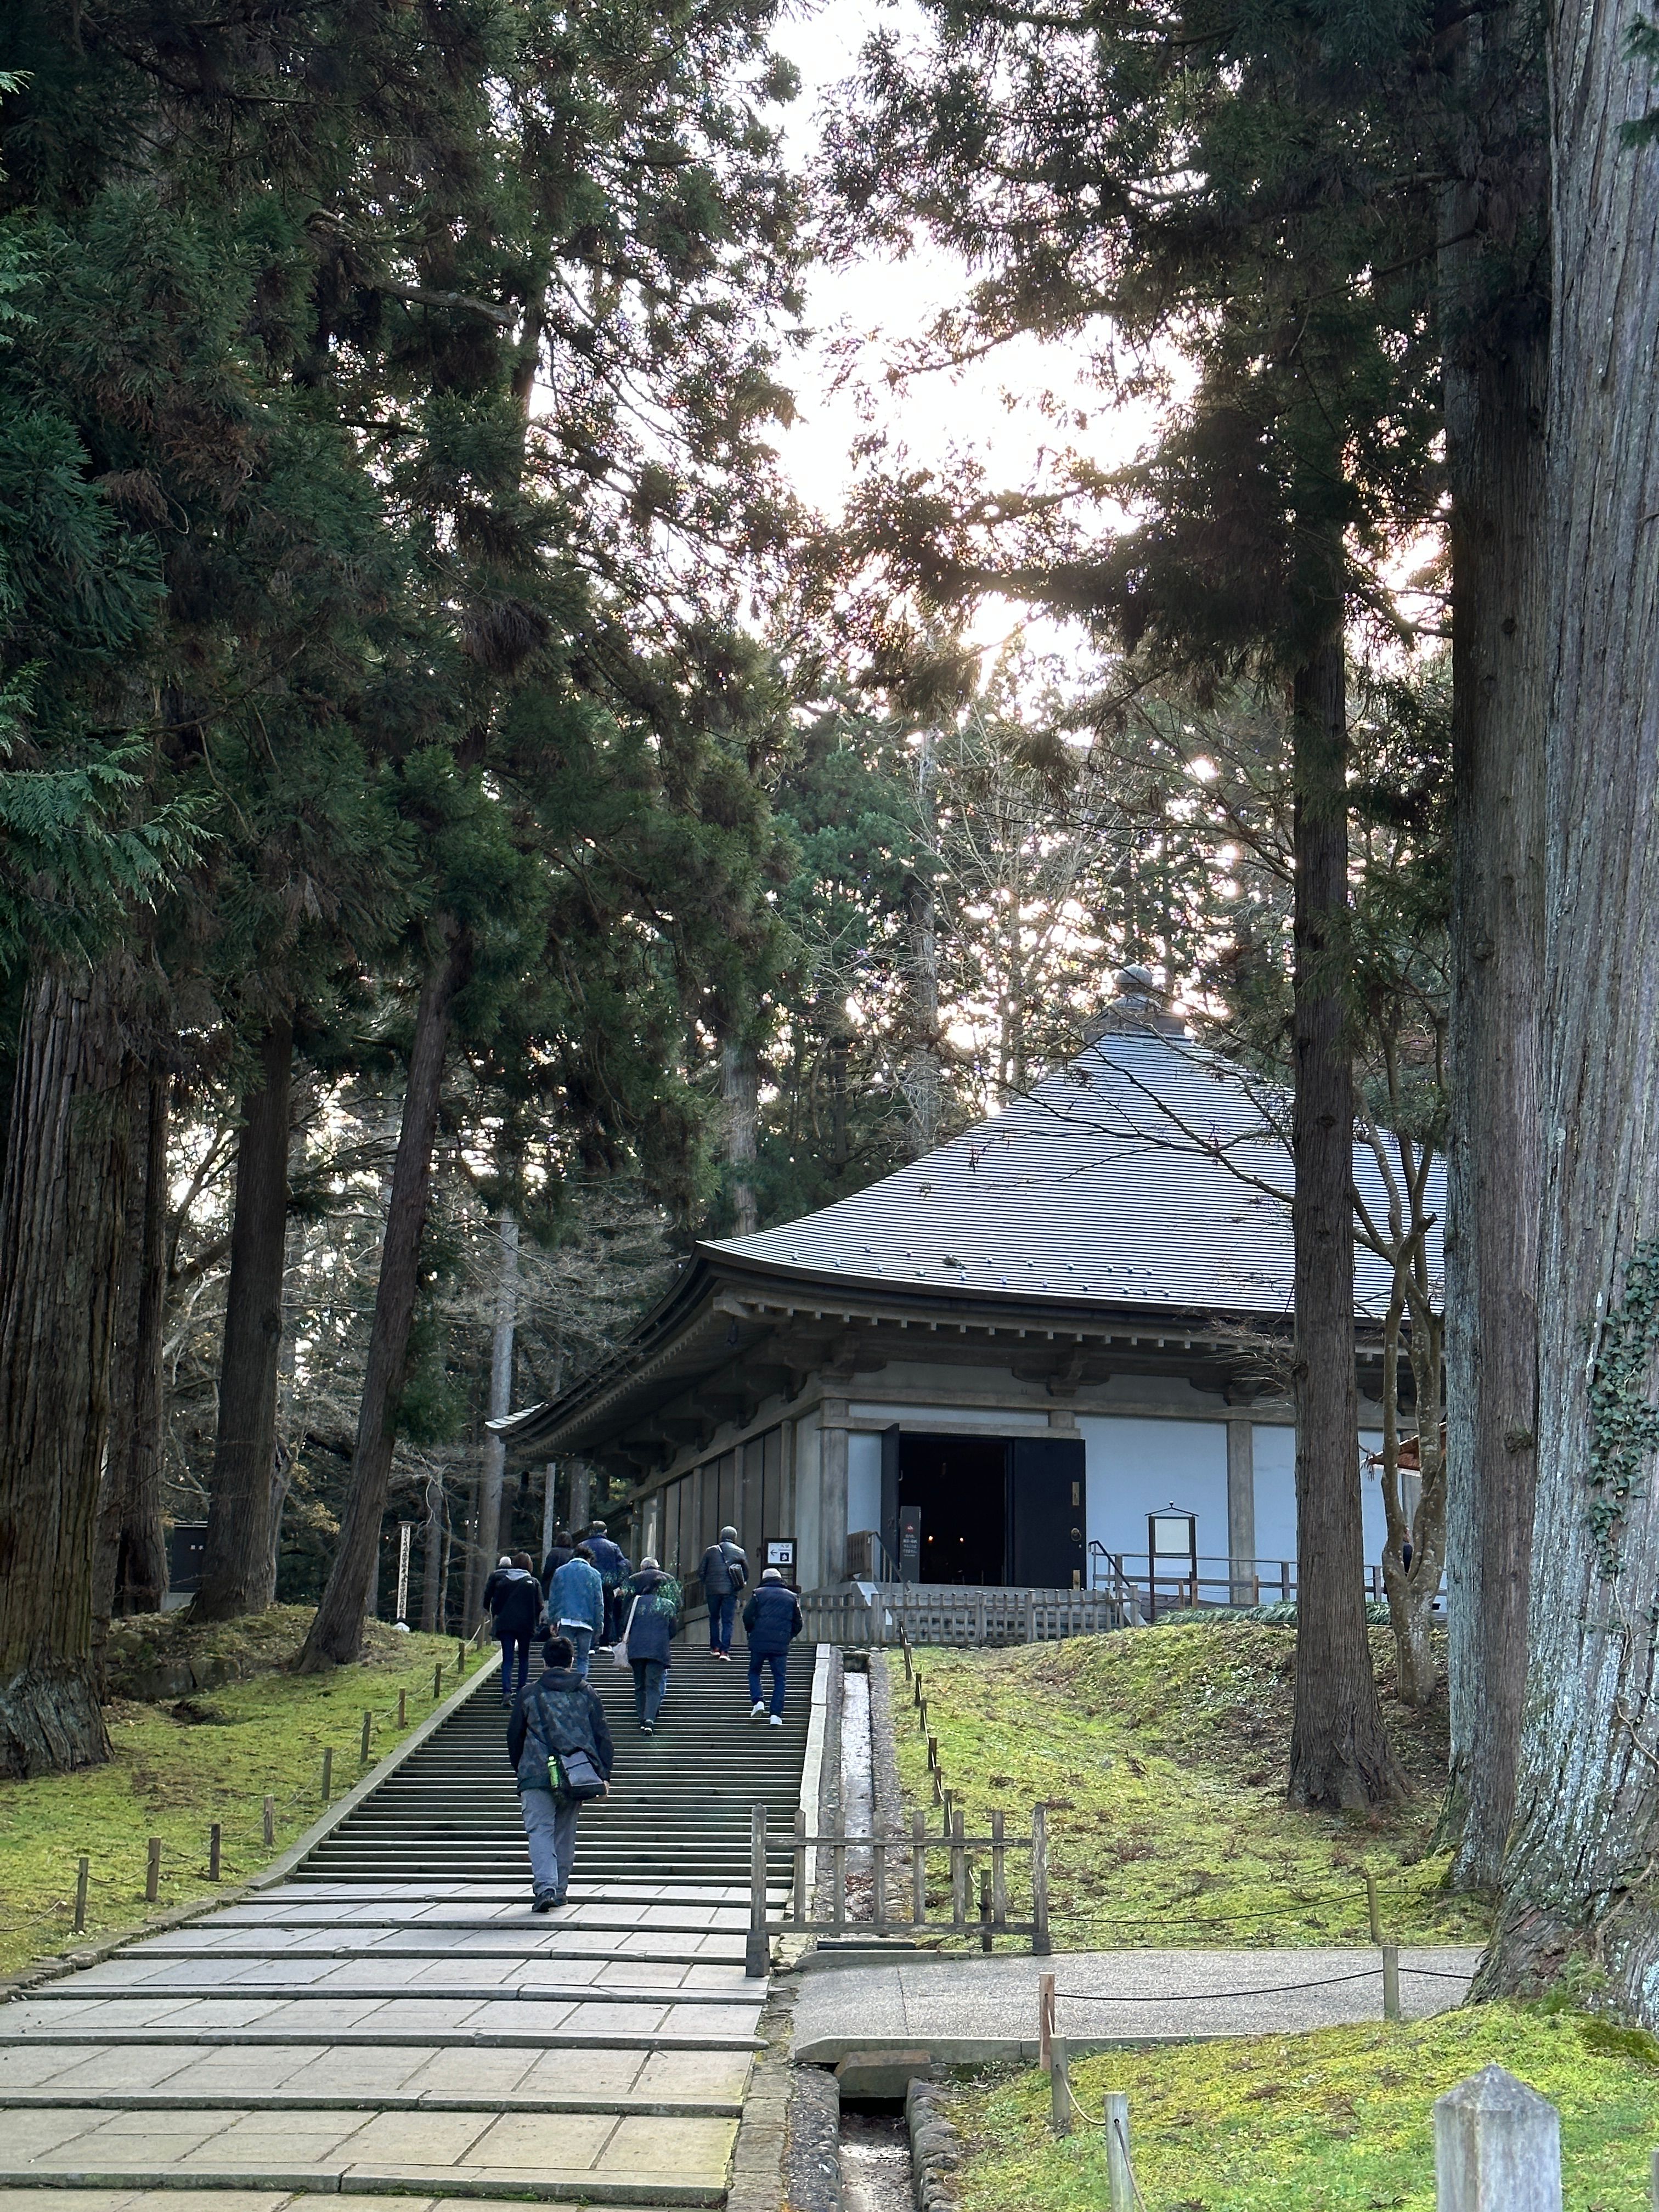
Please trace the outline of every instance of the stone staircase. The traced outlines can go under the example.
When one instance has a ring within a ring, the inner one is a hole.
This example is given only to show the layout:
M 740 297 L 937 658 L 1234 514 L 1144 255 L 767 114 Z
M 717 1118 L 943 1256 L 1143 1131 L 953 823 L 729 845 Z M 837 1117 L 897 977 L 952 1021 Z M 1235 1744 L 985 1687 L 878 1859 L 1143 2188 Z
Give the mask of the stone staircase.
M 0 2183 L 9 2212 L 166 2212 L 161 2191 L 224 2191 L 216 2212 L 273 2212 L 310 2194 L 404 2198 L 452 2212 L 480 2197 L 533 2197 L 614 2206 L 721 2206 L 767 1984 L 744 1977 L 750 1806 L 760 1801 L 786 1837 L 799 1799 L 810 1705 L 811 1648 L 797 1646 L 785 1728 L 750 1723 L 744 1670 L 679 1648 L 657 1735 L 644 1739 L 633 1723 L 631 1680 L 599 1659 L 593 1672 L 618 1744 L 611 1798 L 583 1814 L 569 1904 L 548 1917 L 528 1913 L 528 1870 L 493 1673 L 277 1887 L 124 1949 L 0 2009 Z M 774 1910 L 787 1881 L 787 1843 L 775 1863 Z

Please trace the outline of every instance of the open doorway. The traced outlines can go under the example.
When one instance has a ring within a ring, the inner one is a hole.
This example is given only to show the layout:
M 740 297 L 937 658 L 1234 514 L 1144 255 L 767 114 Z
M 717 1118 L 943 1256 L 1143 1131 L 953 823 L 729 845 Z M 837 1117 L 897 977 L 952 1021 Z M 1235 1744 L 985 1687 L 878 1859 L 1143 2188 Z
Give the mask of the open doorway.
M 899 1440 L 898 1506 L 917 1508 L 921 1515 L 920 1577 L 924 1583 L 999 1585 L 1006 1580 L 1007 1442 L 996 1437 L 904 1434 Z

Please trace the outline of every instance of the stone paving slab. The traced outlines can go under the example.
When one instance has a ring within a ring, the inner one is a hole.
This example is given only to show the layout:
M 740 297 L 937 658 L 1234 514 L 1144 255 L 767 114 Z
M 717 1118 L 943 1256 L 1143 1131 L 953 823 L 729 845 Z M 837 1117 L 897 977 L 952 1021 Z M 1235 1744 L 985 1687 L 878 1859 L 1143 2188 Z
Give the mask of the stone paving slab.
M 940 2058 L 1036 2053 L 1038 1978 L 1055 1974 L 1059 2033 L 1078 2044 L 1100 2044 L 1292 2033 L 1381 2018 L 1381 1957 L 1374 1948 L 1260 1951 L 1131 1951 L 982 1958 L 958 1956 L 908 1963 L 827 1966 L 806 1972 L 794 2015 L 794 2057 L 820 2062 L 885 2044 L 933 2049 Z M 1475 1946 L 1401 1949 L 1401 2012 L 1407 2020 L 1425 2017 L 1462 2003 L 1480 1954 Z

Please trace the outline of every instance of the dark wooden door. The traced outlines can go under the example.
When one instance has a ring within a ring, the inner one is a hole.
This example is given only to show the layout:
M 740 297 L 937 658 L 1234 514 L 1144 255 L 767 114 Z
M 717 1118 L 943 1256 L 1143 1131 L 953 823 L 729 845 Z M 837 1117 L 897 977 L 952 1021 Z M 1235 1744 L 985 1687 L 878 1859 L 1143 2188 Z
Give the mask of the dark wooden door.
M 1063 1589 L 1087 1587 L 1085 1446 L 1081 1439 L 1073 1437 L 1021 1437 L 1010 1440 L 1010 1584 Z
M 889 1579 L 897 1575 L 900 1547 L 899 1520 L 901 1465 L 901 1429 L 896 1422 L 884 1430 L 882 1437 L 880 1532 L 888 1559 L 875 1563 L 878 1578 Z

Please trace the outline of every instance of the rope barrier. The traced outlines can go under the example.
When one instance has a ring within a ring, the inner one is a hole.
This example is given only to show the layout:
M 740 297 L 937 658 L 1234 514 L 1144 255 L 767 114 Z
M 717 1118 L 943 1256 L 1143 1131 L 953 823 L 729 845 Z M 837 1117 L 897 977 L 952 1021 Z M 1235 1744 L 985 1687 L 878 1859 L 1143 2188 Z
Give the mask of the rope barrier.
M 1196 1993 L 1189 1992 L 1126 1993 L 1063 1991 L 1056 1990 L 1056 1996 L 1076 2002 L 1096 2002 L 1106 2003 L 1164 2003 L 1185 2002 L 1206 2002 L 1273 1996 L 1339 1985 L 1372 1978 L 1382 1971 L 1380 1966 L 1353 1973 L 1292 1984 L 1272 1984 L 1240 1990 Z

